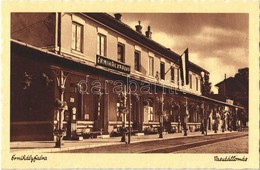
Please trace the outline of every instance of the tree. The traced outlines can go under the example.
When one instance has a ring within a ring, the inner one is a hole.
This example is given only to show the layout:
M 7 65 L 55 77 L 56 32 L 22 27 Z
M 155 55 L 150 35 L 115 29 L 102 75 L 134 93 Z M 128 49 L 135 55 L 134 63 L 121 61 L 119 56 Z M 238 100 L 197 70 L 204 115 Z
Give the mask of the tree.
M 238 117 L 243 123 L 244 125 L 248 120 L 248 106 L 249 82 L 249 68 L 247 67 L 243 68 L 238 69 L 238 73 L 235 74 L 234 79 L 236 83 L 237 89 L 234 93 L 232 97 L 233 97 L 236 103 L 237 104 L 241 104 L 246 109 L 244 113 L 244 111 L 239 114 Z
M 209 95 L 214 93 L 211 91 L 212 84 L 213 83 L 209 82 L 209 75 L 207 72 L 204 76 L 204 78 L 202 80 L 202 95 L 207 96 L 211 96 Z
M 238 73 L 235 74 L 235 77 L 234 77 L 238 84 L 239 83 L 240 85 L 240 90 L 242 90 L 242 92 L 246 95 L 248 95 L 248 91 L 249 75 L 249 70 L 247 66 L 246 68 L 242 68 L 238 69 Z
M 249 78 L 249 74 L 248 76 L 249 71 L 248 67 L 244 68 L 241 68 L 237 71 L 239 72 L 235 74 L 234 78 L 230 78 L 230 81 L 226 83 L 226 87 L 228 96 L 233 100 L 234 100 L 235 104 L 242 105 L 246 108 L 247 108 L 248 104 L 248 94 Z

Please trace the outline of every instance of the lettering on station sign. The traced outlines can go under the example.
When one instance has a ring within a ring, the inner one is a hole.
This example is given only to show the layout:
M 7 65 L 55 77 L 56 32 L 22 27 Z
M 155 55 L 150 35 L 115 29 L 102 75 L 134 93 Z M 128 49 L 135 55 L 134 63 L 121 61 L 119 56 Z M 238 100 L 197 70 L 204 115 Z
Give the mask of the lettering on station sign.
M 130 66 L 126 65 L 116 61 L 110 59 L 99 55 L 97 55 L 96 58 L 96 64 L 102 66 L 112 69 L 122 72 L 127 73 L 129 74 L 130 72 Z

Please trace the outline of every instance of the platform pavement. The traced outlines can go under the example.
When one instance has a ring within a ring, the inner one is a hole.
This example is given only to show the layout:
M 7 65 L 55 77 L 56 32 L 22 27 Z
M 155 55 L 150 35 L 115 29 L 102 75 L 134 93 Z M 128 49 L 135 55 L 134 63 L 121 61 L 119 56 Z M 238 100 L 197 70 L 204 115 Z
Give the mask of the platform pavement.
M 44 152 L 47 153 L 52 152 L 56 152 L 70 150 L 81 149 L 97 147 L 103 146 L 114 145 L 127 144 L 124 142 L 120 142 L 121 138 L 122 137 L 111 137 L 109 138 L 101 138 L 85 139 L 81 141 L 75 140 L 64 140 L 64 143 L 61 148 L 55 148 L 55 141 L 31 141 L 11 142 L 10 145 L 10 149 L 11 153 L 20 152 L 40 153 Z M 199 132 L 188 132 L 188 135 L 184 137 L 184 133 L 165 134 L 164 133 L 163 138 L 159 138 L 159 134 L 148 135 L 138 136 L 131 136 L 131 143 L 146 142 L 146 141 L 163 140 L 177 138 L 184 138 L 198 136 L 202 136 L 204 135 Z M 207 135 L 216 135 L 223 134 L 224 133 L 222 132 L 218 131 L 218 133 L 214 133 L 214 131 L 208 131 Z M 225 133 L 230 133 L 232 132 L 226 131 Z M 128 139 L 126 136 L 126 141 L 128 141 Z

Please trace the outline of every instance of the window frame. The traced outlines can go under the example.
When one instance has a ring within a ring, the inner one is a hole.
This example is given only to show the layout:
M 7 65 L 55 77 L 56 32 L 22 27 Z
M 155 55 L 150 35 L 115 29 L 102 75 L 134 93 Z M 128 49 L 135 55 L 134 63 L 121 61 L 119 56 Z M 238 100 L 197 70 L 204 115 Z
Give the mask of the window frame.
M 141 52 L 137 50 L 135 50 L 134 53 L 134 67 L 135 71 L 141 72 Z M 136 59 L 137 55 L 135 54 L 138 54 L 138 63 L 136 63 Z
M 117 61 L 124 63 L 125 63 L 125 45 L 121 43 L 118 42 L 117 49 L 117 55 L 118 53 L 117 57 Z M 119 47 L 122 47 L 122 50 L 120 54 L 123 54 L 120 56 L 120 60 L 119 57 Z
M 74 52 L 75 51 L 83 53 L 83 47 L 84 37 L 83 39 L 84 35 L 83 37 L 84 33 L 84 26 L 81 24 L 77 22 L 73 21 L 72 22 L 72 39 L 71 48 Z M 78 28 L 80 28 L 80 39 L 79 37 L 80 41 L 80 46 L 78 49 Z M 73 36 L 74 32 L 74 25 L 75 27 L 75 36 Z
M 161 80 L 165 80 L 165 62 L 161 61 L 160 62 L 160 78 Z M 161 69 L 163 68 L 163 70 Z M 161 72 L 163 71 L 163 73 Z M 163 64 L 163 67 L 162 66 Z
M 180 82 L 180 69 L 179 68 L 180 67 L 176 68 L 177 74 L 176 72 L 177 76 L 177 83 L 179 86 Z
M 97 55 L 103 56 L 103 57 L 107 57 L 107 36 L 103 34 L 99 33 L 97 35 Z M 102 55 L 102 45 L 101 41 L 102 39 L 100 38 L 104 38 L 104 44 L 103 49 L 104 47 L 103 52 L 105 54 Z
M 190 88 L 191 90 L 193 86 L 191 85 L 193 85 L 192 82 L 192 74 L 189 74 L 189 82 Z
M 171 82 L 174 83 L 175 83 L 175 67 L 173 66 L 171 66 Z
M 198 77 L 195 77 L 196 85 L 196 91 L 199 91 L 199 81 Z
M 153 122 L 154 120 L 154 108 L 153 103 L 154 103 L 152 98 L 150 98 L 149 101 L 150 101 L 147 107 L 148 107 L 148 122 Z
M 148 66 L 148 75 L 154 77 L 154 57 L 150 56 L 149 55 L 148 61 L 149 59 Z M 150 61 L 152 61 L 152 66 L 150 62 Z M 152 67 L 152 71 L 151 69 Z

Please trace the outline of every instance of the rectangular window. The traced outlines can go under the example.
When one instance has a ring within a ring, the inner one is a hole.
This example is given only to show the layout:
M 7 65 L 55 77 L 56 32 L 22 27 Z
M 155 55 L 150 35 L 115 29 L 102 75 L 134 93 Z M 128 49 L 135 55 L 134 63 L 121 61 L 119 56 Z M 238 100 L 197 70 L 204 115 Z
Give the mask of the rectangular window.
M 192 75 L 190 73 L 189 78 L 190 89 L 192 89 Z
M 77 23 L 73 22 L 72 25 L 72 49 L 77 51 L 82 52 L 83 35 L 83 26 Z
M 150 116 L 149 121 L 153 121 L 153 107 L 149 107 L 149 114 Z
M 125 46 L 122 44 L 118 44 L 118 56 L 117 60 L 120 62 L 125 63 Z
M 106 36 L 102 35 L 103 34 L 98 34 L 97 41 L 97 54 L 101 56 L 106 56 Z
M 198 77 L 198 91 L 201 92 L 201 81 Z
M 117 102 L 116 105 L 117 119 L 117 121 L 122 121 L 122 117 L 120 116 L 122 116 L 120 112 L 120 102 Z
M 140 71 L 141 70 L 140 67 L 140 52 L 139 51 L 135 51 L 134 56 L 134 63 L 135 65 L 134 66 L 136 71 Z
M 196 91 L 198 91 L 198 77 L 196 77 Z
M 175 80 L 175 68 L 173 67 L 171 67 L 171 82 L 175 83 L 174 82 Z
M 165 64 L 166 63 L 162 62 L 160 64 L 160 75 L 162 80 L 165 80 Z
M 149 74 L 150 76 L 154 76 L 154 58 L 149 56 Z
M 153 121 L 154 119 L 153 105 L 153 99 L 150 98 L 149 100 L 148 111 L 148 121 Z
M 177 73 L 177 82 L 179 85 L 179 78 L 180 74 L 179 76 L 180 72 L 179 74 L 179 68 L 176 69 Z

